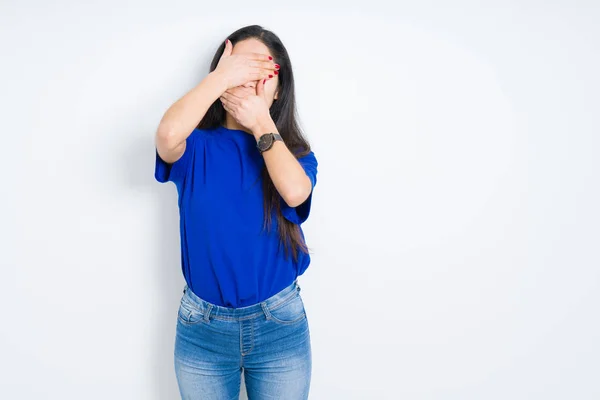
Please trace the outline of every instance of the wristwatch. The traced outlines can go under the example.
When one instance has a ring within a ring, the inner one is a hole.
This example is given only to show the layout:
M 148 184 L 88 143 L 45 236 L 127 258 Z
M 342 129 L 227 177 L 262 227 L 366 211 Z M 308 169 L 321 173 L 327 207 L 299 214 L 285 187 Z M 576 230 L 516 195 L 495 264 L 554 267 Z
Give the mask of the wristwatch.
M 261 153 L 271 148 L 272 147 L 274 142 L 280 140 L 278 141 L 283 141 L 283 140 L 280 134 L 276 133 L 268 133 L 261 135 L 258 141 L 257 142 L 257 147 L 258 149 Z

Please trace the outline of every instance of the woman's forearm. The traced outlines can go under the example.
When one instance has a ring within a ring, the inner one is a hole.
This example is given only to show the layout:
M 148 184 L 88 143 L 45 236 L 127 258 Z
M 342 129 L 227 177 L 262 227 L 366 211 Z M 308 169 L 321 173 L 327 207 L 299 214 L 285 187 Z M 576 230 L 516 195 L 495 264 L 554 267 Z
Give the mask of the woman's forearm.
M 227 89 L 227 83 L 221 76 L 213 71 L 206 76 L 200 83 L 172 105 L 165 113 L 159 124 L 156 135 L 164 143 L 168 143 L 169 149 L 174 149 L 187 139 L 187 138 L 202 119 L 210 107 Z
M 287 147 L 282 141 L 275 141 L 270 149 L 262 153 L 269 174 L 276 189 L 287 204 L 291 207 L 295 207 L 303 203 L 311 193 L 312 189 L 312 184 L 300 163 Z M 274 122 L 270 118 L 266 121 L 261 121 L 251 130 L 257 142 L 263 134 L 272 132 L 279 133 Z

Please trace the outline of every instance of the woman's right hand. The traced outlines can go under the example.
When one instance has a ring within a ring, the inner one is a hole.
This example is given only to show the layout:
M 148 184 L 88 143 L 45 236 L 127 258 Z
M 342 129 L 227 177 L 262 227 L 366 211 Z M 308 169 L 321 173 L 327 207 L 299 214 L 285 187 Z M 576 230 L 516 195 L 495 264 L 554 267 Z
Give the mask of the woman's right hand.
M 231 54 L 233 46 L 231 41 L 227 40 L 224 51 L 214 72 L 221 76 L 225 81 L 228 89 L 240 86 L 249 81 L 258 81 L 262 79 L 270 79 L 269 75 L 273 76 L 276 69 L 274 61 L 270 60 L 268 55 L 259 53 Z

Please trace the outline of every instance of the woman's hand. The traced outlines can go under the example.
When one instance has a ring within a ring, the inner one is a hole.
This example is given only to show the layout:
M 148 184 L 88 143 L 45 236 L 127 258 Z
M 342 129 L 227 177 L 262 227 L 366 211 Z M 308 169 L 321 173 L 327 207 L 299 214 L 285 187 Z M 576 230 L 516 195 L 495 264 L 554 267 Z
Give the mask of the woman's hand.
M 268 103 L 264 90 L 264 80 L 261 80 L 256 86 L 256 90 L 251 88 L 237 87 L 230 89 L 223 93 L 220 99 L 225 110 L 230 113 L 233 118 L 241 125 L 252 131 L 255 128 L 271 119 Z
M 273 76 L 276 69 L 276 65 L 274 61 L 270 60 L 268 55 L 257 53 L 231 54 L 233 46 L 231 42 L 227 39 L 226 46 L 217 66 L 213 72 L 221 76 L 226 82 L 227 89 L 231 89 L 248 82 L 262 80 Z

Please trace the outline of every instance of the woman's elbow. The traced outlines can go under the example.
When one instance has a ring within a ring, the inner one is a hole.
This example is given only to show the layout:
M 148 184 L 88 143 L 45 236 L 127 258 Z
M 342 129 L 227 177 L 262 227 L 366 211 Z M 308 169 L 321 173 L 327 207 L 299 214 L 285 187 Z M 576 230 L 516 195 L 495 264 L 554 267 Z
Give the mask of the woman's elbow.
M 290 191 L 284 198 L 284 201 L 291 207 L 296 207 L 304 203 L 307 199 L 311 193 L 312 189 L 312 184 L 307 175 L 306 179 L 302 185 L 294 191 Z

